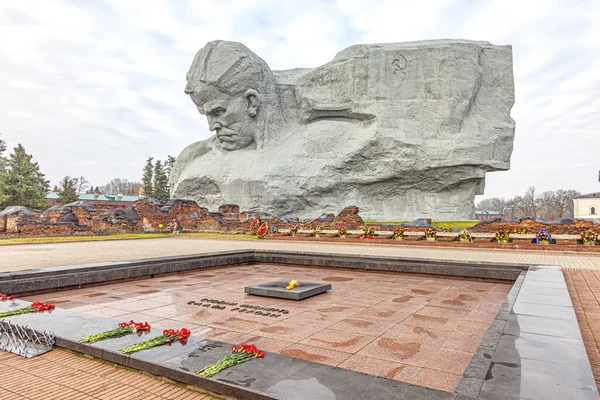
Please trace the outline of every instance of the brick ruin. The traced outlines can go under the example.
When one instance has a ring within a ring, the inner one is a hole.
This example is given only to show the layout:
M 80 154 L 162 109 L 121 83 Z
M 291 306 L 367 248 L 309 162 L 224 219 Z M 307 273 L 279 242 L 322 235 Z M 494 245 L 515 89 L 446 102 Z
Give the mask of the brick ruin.
M 580 234 L 582 231 L 589 230 L 600 231 L 600 225 L 589 220 L 567 219 L 556 222 L 545 222 L 527 217 L 524 217 L 517 220 L 506 220 L 498 219 L 483 221 L 472 228 L 472 232 L 483 233 L 494 233 L 504 229 L 514 233 L 516 228 L 521 227 L 526 228 L 527 232 L 531 234 L 536 234 L 543 228 L 552 235 L 563 235 L 567 234 L 574 235 Z
M 49 236 L 56 235 L 134 233 L 167 231 L 172 220 L 179 219 L 185 231 L 202 232 L 249 233 L 251 232 L 250 222 L 257 216 L 261 222 L 268 221 L 270 226 L 275 225 L 278 229 L 292 228 L 300 224 L 299 218 L 284 219 L 266 213 L 245 211 L 241 212 L 239 206 L 232 204 L 221 205 L 216 212 L 210 212 L 207 208 L 201 207 L 194 201 L 178 199 L 163 205 L 152 199 L 145 198 L 136 202 L 131 207 L 109 209 L 89 202 L 79 201 L 61 206 L 52 207 L 42 212 L 18 206 L 9 207 L 0 212 L 0 234 L 9 235 Z M 358 207 L 347 207 L 337 215 L 326 214 L 306 224 L 310 226 L 321 226 L 325 229 L 339 229 L 343 227 L 350 229 L 359 229 L 364 223 L 358 212 Z
M 268 221 L 269 225 L 282 229 L 301 226 L 305 229 L 313 229 L 320 227 L 325 230 L 338 230 L 342 228 L 349 230 L 359 230 L 364 224 L 357 207 L 347 207 L 338 214 L 324 214 L 313 220 L 301 221 L 297 218 L 282 218 L 261 212 L 243 211 L 236 204 L 224 204 L 213 212 L 204 207 L 200 207 L 195 201 L 178 199 L 164 205 L 152 199 L 146 198 L 133 203 L 130 207 L 110 208 L 83 201 L 52 207 L 44 211 L 38 211 L 18 206 L 10 207 L 0 212 L 0 235 L 6 236 L 17 235 L 45 236 L 156 232 L 167 231 L 171 222 L 179 218 L 185 231 L 200 232 L 251 233 L 251 220 L 258 218 L 261 222 Z M 564 220 L 549 223 L 525 217 L 520 219 L 507 221 L 499 219 L 483 221 L 471 228 L 472 232 L 485 233 L 493 233 L 504 229 L 514 232 L 517 227 L 525 227 L 529 233 L 536 234 L 542 227 L 551 234 L 567 234 L 578 235 L 585 230 L 600 231 L 600 224 L 587 220 Z M 434 228 L 430 219 L 420 219 L 402 225 L 405 231 L 423 231 L 428 228 Z M 393 231 L 398 225 L 383 225 L 368 225 L 376 230 Z

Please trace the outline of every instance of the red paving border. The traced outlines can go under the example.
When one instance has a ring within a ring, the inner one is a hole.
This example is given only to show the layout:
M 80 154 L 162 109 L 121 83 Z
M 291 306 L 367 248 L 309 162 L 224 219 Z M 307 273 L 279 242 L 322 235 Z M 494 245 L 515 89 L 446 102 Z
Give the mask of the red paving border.
M 62 349 L 56 348 L 50 352 L 28 359 L 6 352 L 0 352 L 0 398 L 12 400 L 90 400 L 94 399 L 113 400 L 141 399 L 146 400 L 209 400 L 226 399 L 222 397 L 217 397 L 144 373 L 116 366 Z
M 565 269 L 564 274 L 575 311 L 590 363 L 596 382 L 596 386 L 600 387 L 600 303 L 598 299 L 600 296 L 600 271 L 592 270 L 573 270 Z

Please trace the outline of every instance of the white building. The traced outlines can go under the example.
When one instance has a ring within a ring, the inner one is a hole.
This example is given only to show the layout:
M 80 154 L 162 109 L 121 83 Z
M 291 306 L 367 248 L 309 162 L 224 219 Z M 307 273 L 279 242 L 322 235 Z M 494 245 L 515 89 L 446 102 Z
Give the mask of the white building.
M 600 192 L 592 193 L 580 196 L 574 199 L 574 218 L 579 219 L 588 219 L 598 221 L 600 222 Z

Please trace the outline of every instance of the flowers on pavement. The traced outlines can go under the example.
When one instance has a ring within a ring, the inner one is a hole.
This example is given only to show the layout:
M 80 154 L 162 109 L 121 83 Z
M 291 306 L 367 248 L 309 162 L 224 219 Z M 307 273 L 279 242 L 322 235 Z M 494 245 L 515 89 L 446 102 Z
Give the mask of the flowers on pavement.
M 234 345 L 231 353 L 219 361 L 204 368 L 196 372 L 198 374 L 203 377 L 210 377 L 230 367 L 241 364 L 254 358 L 263 358 L 265 353 L 261 351 L 253 344 L 242 344 L 238 347 Z
M 10 295 L 10 297 L 8 294 L 0 293 L 0 300 L 14 300 L 14 295 Z
M 35 302 L 28 306 L 10 311 L 0 312 L 0 318 L 35 312 L 46 311 L 52 310 L 56 307 L 52 304 L 46 304 L 39 302 Z
M 112 338 L 119 337 L 131 334 L 136 333 L 140 334 L 145 331 L 150 331 L 151 328 L 148 322 L 141 323 L 137 323 L 132 320 L 128 322 L 123 322 L 119 324 L 118 328 L 87 336 L 79 339 L 79 342 L 84 343 L 92 343 L 103 340 Z
M 130 345 L 123 348 L 119 349 L 122 353 L 127 354 L 131 354 L 143 350 L 167 344 L 171 345 L 174 342 L 179 342 L 183 345 L 187 344 L 187 340 L 191 333 L 188 329 L 182 328 L 181 330 L 177 330 L 169 329 L 163 331 L 163 335 L 147 340 L 143 342 Z

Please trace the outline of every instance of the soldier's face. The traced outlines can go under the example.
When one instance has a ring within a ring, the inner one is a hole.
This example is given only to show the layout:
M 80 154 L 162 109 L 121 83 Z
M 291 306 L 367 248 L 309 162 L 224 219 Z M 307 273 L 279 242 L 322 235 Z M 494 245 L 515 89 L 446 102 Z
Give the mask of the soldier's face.
M 205 96 L 197 96 L 195 92 L 191 94 L 192 99 L 196 105 L 200 113 L 206 115 L 210 130 L 215 132 L 223 150 L 232 151 L 242 149 L 255 144 L 256 124 L 252 117 L 248 113 L 248 106 L 246 98 L 243 94 L 233 96 L 216 91 L 212 91 L 210 98 L 207 102 Z

